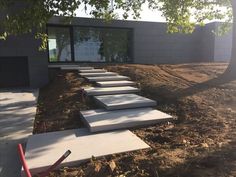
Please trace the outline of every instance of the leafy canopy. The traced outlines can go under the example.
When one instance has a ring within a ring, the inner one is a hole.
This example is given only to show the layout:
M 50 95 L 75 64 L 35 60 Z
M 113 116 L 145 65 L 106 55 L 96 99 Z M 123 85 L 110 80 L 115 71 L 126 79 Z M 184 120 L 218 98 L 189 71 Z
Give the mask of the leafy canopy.
M 0 18 L 2 27 L 0 33 L 0 38 L 5 39 L 10 35 L 17 35 L 32 32 L 32 30 L 36 31 L 36 38 L 39 38 L 43 40 L 42 44 L 42 48 L 46 48 L 47 35 L 45 33 L 45 25 L 52 16 L 65 16 L 72 17 L 76 15 L 75 11 L 83 5 L 86 12 L 90 9 L 88 13 L 97 18 L 102 18 L 108 20 L 117 18 L 116 10 L 121 10 L 123 14 L 123 18 L 126 19 L 130 16 L 134 18 L 139 18 L 142 7 L 144 4 L 148 4 L 149 8 L 153 10 L 157 10 L 161 11 L 167 22 L 168 26 L 168 32 L 173 33 L 177 32 L 188 33 L 193 32 L 196 24 L 203 25 L 208 20 L 224 20 L 227 24 L 232 21 L 232 9 L 230 0 L 0 0 Z M 227 25 L 223 25 L 223 31 L 229 29 Z

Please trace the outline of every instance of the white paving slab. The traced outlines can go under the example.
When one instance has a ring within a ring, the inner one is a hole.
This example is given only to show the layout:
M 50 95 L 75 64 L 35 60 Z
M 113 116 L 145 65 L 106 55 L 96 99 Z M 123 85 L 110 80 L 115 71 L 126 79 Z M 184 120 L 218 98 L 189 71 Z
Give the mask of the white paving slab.
M 29 168 L 33 174 L 40 172 L 44 170 L 54 163 L 58 158 L 68 150 L 71 150 L 72 154 L 62 162 L 61 166 L 69 166 L 76 165 L 80 162 L 91 159 L 92 156 L 99 157 L 117 153 L 120 153 L 142 149 L 149 148 L 149 146 L 139 138 L 131 132 L 127 130 L 95 134 L 91 134 L 87 129 L 75 129 L 71 130 L 39 134 L 30 136 L 27 143 L 25 157 Z
M 63 70 L 78 70 L 79 66 L 61 66 L 60 69 Z
M 108 72 L 106 70 L 102 69 L 91 69 L 87 70 L 79 70 L 79 72 L 84 73 L 103 73 Z
M 134 87 L 128 86 L 124 86 L 122 87 L 93 87 L 85 88 L 84 91 L 85 91 L 87 95 L 91 96 L 104 95 L 118 94 L 125 93 L 134 93 L 139 92 L 139 89 Z
M 79 65 L 63 64 L 65 65 L 59 64 L 50 64 L 49 63 L 48 68 L 55 68 L 68 67 L 79 67 Z
M 130 80 L 130 78 L 129 77 L 117 75 L 118 76 L 108 76 L 100 77 L 102 76 L 98 77 L 87 77 L 85 78 L 92 82 L 107 81 L 111 81 L 126 80 Z
M 135 86 L 136 84 L 135 82 L 124 80 L 120 80 L 122 81 L 110 81 L 96 82 L 97 85 L 101 87 L 110 87 L 125 86 Z
M 18 143 L 25 143 L 29 135 L 32 135 L 33 128 L 36 111 L 37 104 L 38 90 L 22 89 L 23 90 L 17 89 L 10 89 L 4 90 L 0 89 L 0 177 L 19 177 L 21 173 L 21 165 L 16 147 Z
M 88 126 L 91 132 L 95 132 L 112 130 L 129 128 L 139 126 L 150 125 L 166 121 L 168 121 L 172 120 L 172 116 L 169 115 L 160 111 L 152 109 L 153 108 L 138 108 L 136 109 L 127 109 L 123 110 L 107 111 L 99 109 L 95 110 L 83 111 L 80 112 L 82 116 L 82 117 Z
M 112 72 L 108 72 L 102 73 L 96 72 L 94 73 L 79 73 L 81 76 L 86 77 L 91 77 L 106 76 L 115 76 L 119 74 Z
M 79 72 L 80 71 L 85 70 L 93 70 L 95 68 L 91 67 L 78 67 Z
M 108 95 L 96 96 L 94 97 L 98 102 L 100 104 L 108 110 L 125 109 L 132 108 L 147 107 L 156 106 L 156 101 L 150 99 L 134 94 L 119 94 L 115 95 Z
M 60 67 L 62 71 L 63 70 L 76 70 L 80 71 L 85 70 L 92 70 L 95 68 L 91 67 L 85 67 L 73 66 L 67 65 L 69 66 L 62 66 Z

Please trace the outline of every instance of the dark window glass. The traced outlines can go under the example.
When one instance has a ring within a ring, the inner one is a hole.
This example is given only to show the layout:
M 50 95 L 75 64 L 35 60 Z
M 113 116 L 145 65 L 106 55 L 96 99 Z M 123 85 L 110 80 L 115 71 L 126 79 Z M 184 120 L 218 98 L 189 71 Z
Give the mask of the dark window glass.
M 92 61 L 94 62 L 105 61 L 102 57 L 100 52 L 101 48 L 102 41 L 100 37 L 101 37 L 101 32 L 97 27 L 96 29 L 92 28 L 81 27 L 78 27 L 74 28 L 74 49 L 75 61 Z
M 131 30 L 127 29 L 101 28 L 76 27 L 75 27 L 74 30 L 74 47 L 75 61 L 82 61 L 105 62 L 125 62 L 130 61 L 131 55 Z
M 62 62 L 71 61 L 71 46 L 70 32 L 69 28 L 63 27 L 48 27 L 48 39 L 49 57 L 49 61 L 52 62 Z

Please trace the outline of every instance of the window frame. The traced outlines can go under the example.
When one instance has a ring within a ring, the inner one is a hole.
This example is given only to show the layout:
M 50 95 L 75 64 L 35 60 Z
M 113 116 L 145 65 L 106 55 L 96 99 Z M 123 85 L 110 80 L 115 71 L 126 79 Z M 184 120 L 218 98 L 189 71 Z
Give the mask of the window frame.
M 52 27 L 65 28 L 69 28 L 70 37 L 71 53 L 71 61 L 62 61 L 52 62 L 50 61 L 49 50 L 49 45 L 47 44 L 48 62 L 48 63 L 52 64 L 53 63 L 58 64 L 63 63 L 133 63 L 134 59 L 134 28 L 122 27 L 106 27 L 102 26 L 86 25 L 72 25 L 54 24 L 47 24 L 46 27 L 46 32 L 48 35 L 48 28 Z M 74 28 L 78 28 L 81 27 L 92 28 L 109 29 L 125 29 L 130 30 L 131 35 L 130 36 L 130 49 L 131 47 L 130 56 L 130 62 L 129 61 L 117 62 L 109 62 L 103 61 L 105 62 L 89 61 L 75 61 L 74 41 Z
M 74 61 L 74 52 L 73 48 L 74 47 L 74 43 L 71 37 L 73 36 L 71 35 L 73 31 L 73 26 L 67 25 L 56 25 L 50 26 L 52 25 L 48 26 L 47 24 L 46 29 L 46 33 L 48 36 L 48 27 L 64 28 L 67 28 L 69 30 L 70 42 L 71 57 L 71 61 L 58 61 L 54 62 L 50 61 L 49 47 L 48 43 L 49 44 L 47 41 L 47 51 L 48 59 L 48 63 L 73 63 Z M 72 45 L 73 43 L 73 46 Z

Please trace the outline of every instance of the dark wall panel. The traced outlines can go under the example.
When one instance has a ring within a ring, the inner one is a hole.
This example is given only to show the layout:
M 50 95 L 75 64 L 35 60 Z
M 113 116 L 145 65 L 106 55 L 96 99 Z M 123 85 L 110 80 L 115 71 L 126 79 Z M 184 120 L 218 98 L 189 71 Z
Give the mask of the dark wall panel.
M 28 58 L 28 65 L 29 79 L 30 87 L 35 88 L 39 88 L 43 86 L 48 83 L 48 70 L 47 65 L 48 67 L 47 52 L 45 51 L 39 51 L 40 41 L 39 41 L 35 39 L 33 34 L 26 34 L 24 35 L 14 36 L 10 36 L 5 40 L 0 40 L 0 56 L 1 58 L 6 57 L 12 58 L 17 57 L 27 56 Z
M 26 57 L 0 57 L 0 86 L 1 88 L 14 87 L 28 87 L 29 85 L 29 79 L 28 62 L 28 58 Z

